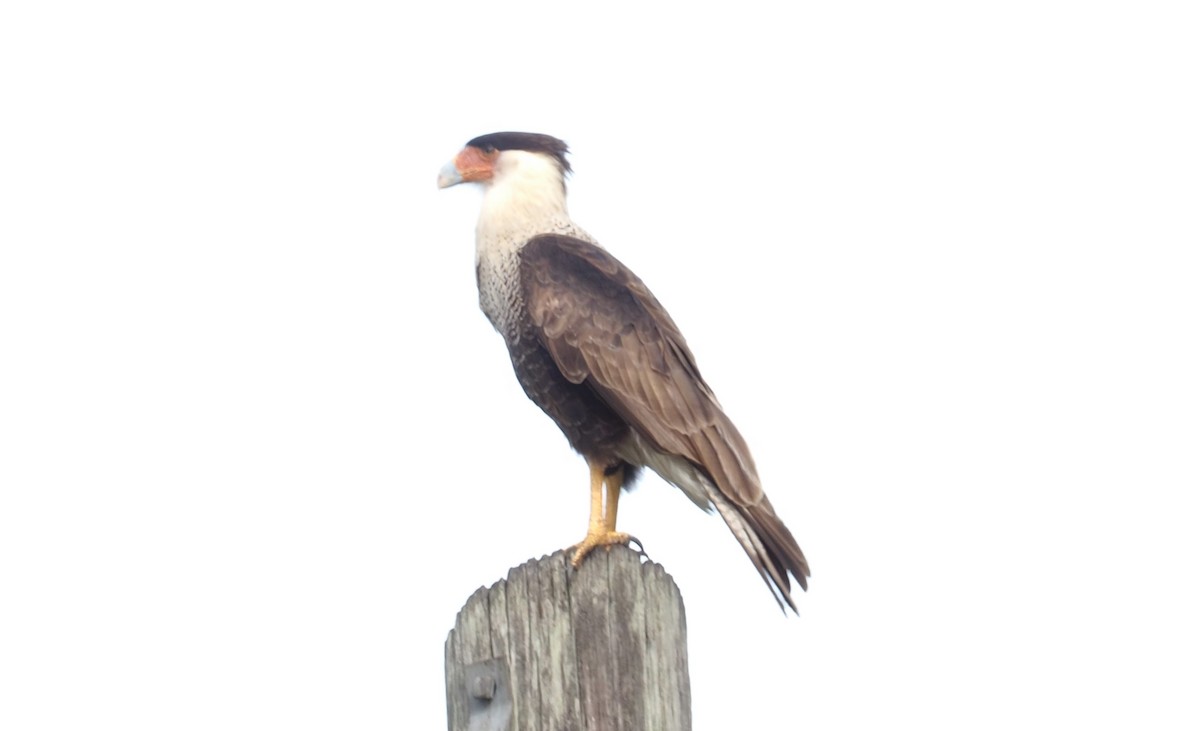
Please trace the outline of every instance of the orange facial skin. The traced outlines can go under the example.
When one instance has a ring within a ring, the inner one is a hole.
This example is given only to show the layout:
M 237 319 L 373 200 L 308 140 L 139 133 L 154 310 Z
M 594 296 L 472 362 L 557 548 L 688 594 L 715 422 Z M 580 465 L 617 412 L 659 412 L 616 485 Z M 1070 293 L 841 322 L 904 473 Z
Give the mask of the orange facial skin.
M 489 153 L 474 147 L 465 147 L 455 159 L 455 166 L 462 178 L 463 182 L 483 182 L 491 179 L 494 172 L 494 163 L 500 152 L 494 150 Z

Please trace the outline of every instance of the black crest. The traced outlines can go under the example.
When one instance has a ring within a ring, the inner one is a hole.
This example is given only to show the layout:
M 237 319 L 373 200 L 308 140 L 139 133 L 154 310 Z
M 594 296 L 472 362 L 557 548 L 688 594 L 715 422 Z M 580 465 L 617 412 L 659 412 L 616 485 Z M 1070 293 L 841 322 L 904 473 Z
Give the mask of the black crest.
M 499 150 L 521 150 L 549 155 L 557 160 L 564 172 L 570 172 L 571 168 L 567 159 L 568 147 L 565 142 L 549 135 L 536 133 L 510 132 L 499 132 L 483 135 L 470 140 L 466 145 L 488 152 Z

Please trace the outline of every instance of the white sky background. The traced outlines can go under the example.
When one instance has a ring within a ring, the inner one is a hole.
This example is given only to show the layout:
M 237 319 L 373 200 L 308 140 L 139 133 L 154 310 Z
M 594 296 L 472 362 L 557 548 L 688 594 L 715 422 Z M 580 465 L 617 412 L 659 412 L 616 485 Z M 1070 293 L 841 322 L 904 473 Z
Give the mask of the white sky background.
M 747 728 L 1196 728 L 1200 671 L 1196 575 L 1200 429 L 1198 24 L 1185 3 L 806 3 L 790 8 L 745 1 L 720 10 L 480 3 L 7 3 L 0 12 L 0 724 L 3 729 L 437 729 L 445 726 L 442 642 L 464 600 L 517 564 L 579 540 L 587 522 L 587 468 L 516 384 L 501 342 L 477 309 L 472 258 L 477 192 L 435 189 L 436 170 L 472 136 L 505 128 L 553 133 L 573 145 L 572 215 L 649 283 L 683 328 L 705 374 L 753 447 L 768 494 L 810 558 L 814 575 L 799 618 L 782 616 L 725 526 L 652 477 L 621 503 L 621 522 L 676 579 L 687 602 L 695 731 Z

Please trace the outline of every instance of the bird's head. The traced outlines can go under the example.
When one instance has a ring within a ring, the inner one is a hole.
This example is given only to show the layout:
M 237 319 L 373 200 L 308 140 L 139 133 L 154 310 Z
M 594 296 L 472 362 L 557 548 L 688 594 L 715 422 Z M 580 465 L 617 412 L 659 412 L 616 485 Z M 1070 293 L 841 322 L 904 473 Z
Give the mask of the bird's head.
M 498 132 L 477 137 L 469 141 L 460 153 L 443 167 L 438 176 L 438 188 L 446 188 L 462 183 L 479 183 L 488 186 L 498 179 L 515 173 L 540 177 L 556 177 L 560 182 L 571 169 L 566 157 L 569 148 L 563 141 L 545 134 L 517 132 Z

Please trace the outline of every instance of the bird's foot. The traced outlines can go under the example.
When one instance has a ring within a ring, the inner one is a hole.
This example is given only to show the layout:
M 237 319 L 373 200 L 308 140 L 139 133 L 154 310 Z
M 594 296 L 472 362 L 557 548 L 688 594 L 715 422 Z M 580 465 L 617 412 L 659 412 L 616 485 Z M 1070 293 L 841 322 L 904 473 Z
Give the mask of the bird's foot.
M 640 549 L 641 543 L 627 533 L 601 529 L 595 531 L 589 530 L 583 541 L 568 548 L 568 550 L 574 549 L 571 561 L 572 568 L 578 568 L 590 552 L 597 547 L 603 546 L 607 549 L 614 545 L 628 545 L 631 541 L 637 544 Z

